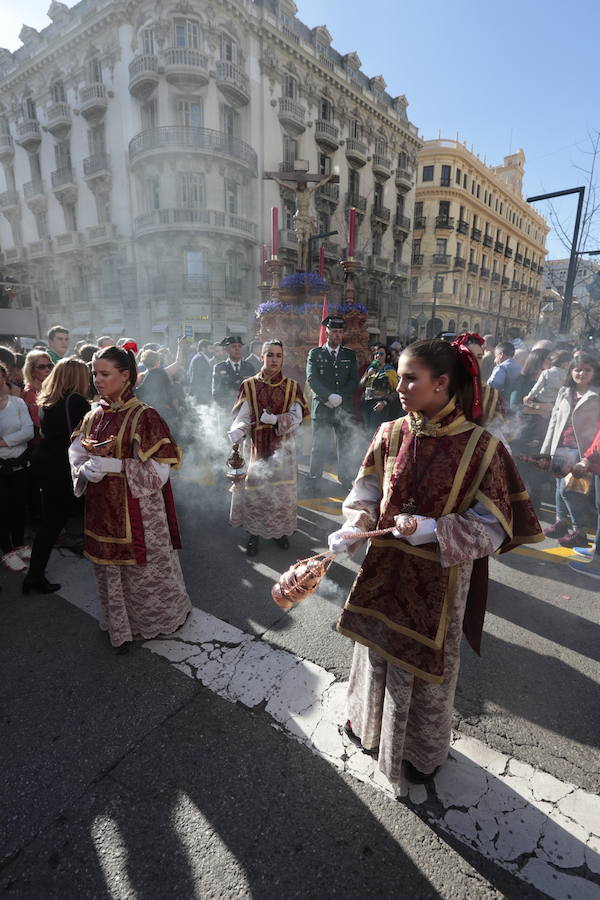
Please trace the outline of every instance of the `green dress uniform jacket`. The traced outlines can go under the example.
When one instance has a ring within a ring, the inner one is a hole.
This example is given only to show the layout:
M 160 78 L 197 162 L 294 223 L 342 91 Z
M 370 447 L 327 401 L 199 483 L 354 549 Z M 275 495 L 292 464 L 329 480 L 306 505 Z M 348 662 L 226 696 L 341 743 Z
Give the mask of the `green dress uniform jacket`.
M 306 375 L 307 381 L 313 393 L 311 414 L 314 420 L 325 419 L 330 419 L 331 415 L 335 411 L 325 405 L 330 394 L 339 394 L 342 398 L 342 404 L 337 408 L 345 410 L 352 416 L 353 410 L 352 396 L 359 383 L 359 377 L 357 360 L 355 351 L 340 345 L 335 362 L 327 346 L 312 348 L 308 353 Z

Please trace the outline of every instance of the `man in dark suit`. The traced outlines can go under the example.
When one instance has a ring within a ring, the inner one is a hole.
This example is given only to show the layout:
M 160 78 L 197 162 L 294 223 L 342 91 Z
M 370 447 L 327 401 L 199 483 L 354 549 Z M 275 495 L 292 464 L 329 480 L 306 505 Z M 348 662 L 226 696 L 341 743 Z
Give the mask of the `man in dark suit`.
M 352 421 L 353 409 L 352 396 L 359 383 L 357 358 L 353 350 L 342 346 L 343 332 L 345 322 L 342 316 L 330 315 L 321 323 L 326 327 L 327 339 L 326 345 L 310 349 L 307 360 L 307 381 L 313 393 L 311 414 L 313 431 L 310 464 L 310 478 L 316 480 L 322 475 L 331 429 L 335 432 L 338 463 L 338 478 L 343 487 L 350 490 L 354 474 L 352 458 Z
M 231 412 L 241 384 L 247 378 L 252 377 L 254 373 L 252 367 L 242 359 L 242 352 L 243 344 L 240 336 L 228 336 L 221 341 L 221 346 L 225 347 L 228 355 L 227 359 L 215 365 L 213 369 L 212 382 L 212 398 L 224 414 L 229 416 L 228 422 L 231 421 Z
M 189 364 L 188 371 L 189 393 L 199 404 L 206 405 L 210 404 L 212 397 L 212 372 L 214 361 L 208 352 L 210 344 L 209 340 L 200 340 L 197 347 L 197 352 L 192 358 Z

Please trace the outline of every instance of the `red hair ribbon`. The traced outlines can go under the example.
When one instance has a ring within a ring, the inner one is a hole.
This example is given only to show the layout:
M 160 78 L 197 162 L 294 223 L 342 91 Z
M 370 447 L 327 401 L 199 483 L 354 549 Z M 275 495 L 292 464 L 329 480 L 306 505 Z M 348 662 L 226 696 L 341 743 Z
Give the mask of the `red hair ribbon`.
M 479 364 L 476 358 L 467 347 L 468 343 L 475 343 L 484 342 L 480 335 L 473 333 L 464 333 L 452 342 L 452 346 L 456 349 L 461 367 L 471 377 L 473 385 L 473 398 L 470 419 L 475 420 L 479 419 L 483 413 L 482 397 Z

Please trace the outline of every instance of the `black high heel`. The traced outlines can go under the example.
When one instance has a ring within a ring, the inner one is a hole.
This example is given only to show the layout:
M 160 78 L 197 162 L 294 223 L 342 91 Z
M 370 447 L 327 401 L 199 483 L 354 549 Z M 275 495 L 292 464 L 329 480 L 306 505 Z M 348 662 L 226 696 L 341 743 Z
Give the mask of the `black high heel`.
M 37 577 L 27 573 L 22 585 L 22 595 L 28 595 L 32 592 L 44 594 L 48 594 L 56 592 L 60 590 L 61 586 L 59 583 L 50 583 L 45 576 Z

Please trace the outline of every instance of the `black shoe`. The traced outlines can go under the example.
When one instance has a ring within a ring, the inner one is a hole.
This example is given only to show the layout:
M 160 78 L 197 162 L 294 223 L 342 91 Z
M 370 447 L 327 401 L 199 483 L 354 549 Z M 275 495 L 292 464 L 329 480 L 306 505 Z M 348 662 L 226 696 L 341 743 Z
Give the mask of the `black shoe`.
M 27 573 L 22 585 L 22 593 L 27 596 L 32 591 L 37 593 L 48 594 L 60 591 L 61 585 L 57 583 L 52 583 L 47 580 L 45 576 L 37 577 Z
M 417 784 L 427 784 L 433 780 L 439 768 L 439 766 L 434 769 L 431 773 L 427 774 L 420 771 L 411 763 L 406 760 L 404 762 L 406 778 L 412 783 Z
M 259 544 L 259 535 L 250 535 L 246 546 L 246 550 L 247 556 L 256 556 L 258 552 Z
M 124 642 L 124 643 L 115 648 L 114 649 L 116 655 L 125 655 L 129 653 L 130 649 L 130 642 Z
M 281 549 L 286 550 L 289 548 L 289 541 L 288 536 L 284 535 L 283 537 L 273 539 L 275 542 Z
M 347 720 L 345 724 L 342 727 L 343 733 L 348 737 L 351 742 L 361 749 L 362 752 L 373 757 L 378 757 L 379 747 L 368 749 L 364 748 L 358 736 L 353 732 L 350 720 Z

